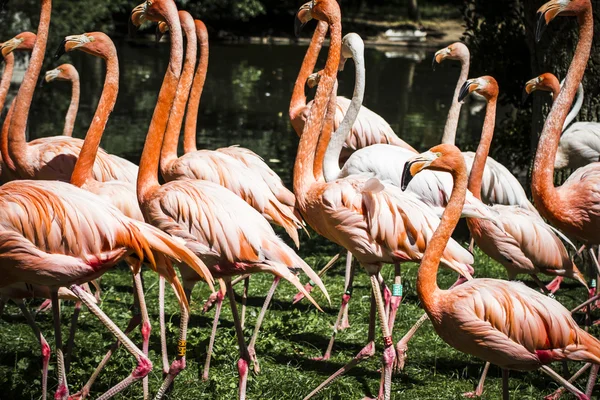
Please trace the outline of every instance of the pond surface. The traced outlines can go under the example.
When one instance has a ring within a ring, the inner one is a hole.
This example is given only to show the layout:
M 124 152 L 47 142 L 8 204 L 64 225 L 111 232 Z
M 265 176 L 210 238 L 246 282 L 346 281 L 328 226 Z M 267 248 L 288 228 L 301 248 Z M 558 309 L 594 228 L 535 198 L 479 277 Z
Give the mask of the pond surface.
M 209 70 L 199 112 L 198 137 L 199 148 L 213 149 L 234 144 L 247 147 L 260 155 L 290 184 L 298 138 L 289 124 L 288 108 L 294 82 L 306 50 L 304 45 L 244 45 L 212 44 L 210 48 Z M 364 104 L 387 120 L 397 134 L 417 149 L 424 150 L 438 143 L 441 138 L 448 109 L 459 72 L 459 64 L 448 60 L 434 72 L 431 67 L 433 52 L 399 49 L 389 52 L 366 48 L 367 82 Z M 108 123 L 101 146 L 110 152 L 138 162 L 158 93 L 168 61 L 169 44 L 135 43 L 122 39 L 116 41 L 120 62 L 121 79 L 118 101 Z M 68 83 L 56 82 L 37 89 L 30 117 L 30 138 L 53 135 L 62 132 L 64 117 L 69 102 L 70 90 Z M 47 61 L 46 66 L 51 69 L 63 62 L 71 62 L 78 68 L 81 78 L 81 105 L 74 133 L 78 137 L 83 137 L 88 127 L 100 95 L 104 78 L 104 61 L 79 52 L 72 52 L 53 64 Z M 474 148 L 481 132 L 482 113 L 472 116 L 469 107 L 463 107 L 457 142 L 465 150 Z M 345 71 L 339 74 L 339 94 L 351 97 L 354 84 L 354 68 L 350 60 Z M 324 50 L 316 68 L 323 68 L 326 55 Z M 308 90 L 309 99 L 314 96 L 314 90 Z

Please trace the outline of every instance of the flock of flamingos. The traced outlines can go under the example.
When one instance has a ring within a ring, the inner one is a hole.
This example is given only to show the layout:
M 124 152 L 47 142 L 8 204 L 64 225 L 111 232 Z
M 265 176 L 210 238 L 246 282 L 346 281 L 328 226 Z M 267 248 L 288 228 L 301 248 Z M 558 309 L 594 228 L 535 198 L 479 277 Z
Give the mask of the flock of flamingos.
M 270 224 L 282 226 L 298 247 L 304 223 L 347 250 L 345 294 L 324 360 L 330 356 L 337 330 L 348 326 L 347 307 L 352 292 L 353 256 L 368 273 L 372 287 L 368 344 L 345 366 L 316 388 L 307 399 L 359 362 L 374 355 L 377 316 L 383 339 L 382 375 L 379 398 L 390 399 L 393 372 L 403 368 L 409 339 L 427 318 L 445 343 L 488 362 L 477 389 L 467 396 L 480 396 L 490 362 L 503 368 L 503 397 L 508 400 L 508 371 L 540 369 L 565 387 L 547 397 L 555 400 L 567 389 L 579 399 L 590 399 L 600 365 L 600 341 L 579 327 L 570 314 L 553 296 L 565 276 L 588 285 L 567 250 L 573 238 L 590 248 L 600 243 L 600 135 L 597 123 L 570 123 L 581 107 L 582 92 L 570 114 L 591 50 L 594 20 L 590 0 L 551 0 L 538 10 L 537 41 L 556 16 L 577 16 L 580 39 L 563 86 L 549 73 L 526 82 L 525 91 L 551 91 L 554 102 L 540 137 L 532 174 L 533 206 L 513 174 L 488 156 L 493 134 L 499 86 L 491 75 L 468 80 L 469 50 L 460 42 L 436 52 L 433 65 L 447 59 L 460 61 L 462 68 L 440 145 L 420 154 L 396 135 L 382 118 L 362 106 L 365 85 L 364 44 L 357 34 L 341 35 L 341 11 L 336 0 L 312 0 L 297 10 L 296 33 L 312 18 L 318 22 L 294 87 L 290 107 L 290 121 L 300 137 L 291 192 L 257 154 L 240 146 L 201 151 L 196 148 L 196 120 L 208 64 L 208 36 L 204 24 L 184 11 L 178 11 L 173 0 L 148 0 L 132 9 L 131 22 L 136 28 L 146 21 L 157 22 L 159 33 L 170 33 L 170 60 L 148 131 L 139 166 L 99 149 L 102 134 L 119 92 L 118 56 L 110 38 L 100 31 L 65 37 L 55 56 L 78 50 L 105 60 L 107 78 L 94 116 L 84 140 L 71 137 L 79 96 L 77 71 L 67 63 L 46 73 L 45 80 L 73 80 L 73 97 L 62 135 L 26 141 L 29 110 L 45 56 L 52 7 L 51 0 L 42 0 L 38 33 L 24 32 L 1 44 L 4 68 L 0 89 L 0 111 L 6 99 L 14 63 L 13 51 L 31 51 L 30 65 L 4 120 L 1 134 L 0 257 L 2 272 L 0 310 L 9 299 L 17 303 L 41 344 L 43 364 L 42 397 L 46 398 L 47 371 L 51 350 L 22 299 L 44 297 L 54 313 L 58 383 L 55 399 L 86 398 L 95 378 L 111 356 L 109 352 L 82 391 L 69 395 L 65 363 L 71 343 L 63 350 L 58 299 L 74 300 L 90 309 L 136 360 L 135 370 L 99 398 L 107 399 L 142 380 L 144 398 L 149 397 L 148 376 L 153 364 L 148 357 L 150 325 L 139 272 L 143 264 L 159 274 L 160 325 L 164 381 L 155 398 L 161 398 L 186 364 L 186 341 L 190 295 L 196 283 L 203 280 L 213 292 L 206 306 L 215 305 L 216 313 L 204 373 L 206 378 L 219 315 L 225 295 L 229 296 L 239 347 L 239 399 L 244 399 L 249 368 L 260 369 L 254 348 L 259 327 L 281 277 L 300 290 L 295 300 L 305 297 L 319 308 L 310 293 L 315 285 L 330 299 L 319 275 L 276 235 Z M 143 343 L 140 348 L 102 312 L 88 284 L 123 260 L 131 269 Z M 262 271 L 275 276 L 248 347 L 245 342 L 232 285 Z M 419 262 L 416 289 L 425 314 L 397 344 L 391 336 L 402 295 L 401 263 Z M 461 103 L 471 92 L 483 96 L 487 104 L 481 140 L 476 153 L 461 153 L 454 144 Z M 473 277 L 473 255 L 450 237 L 460 217 L 465 217 L 474 242 L 486 254 L 506 267 L 510 281 Z M 180 304 L 181 320 L 176 358 L 169 364 L 164 321 L 165 280 L 169 282 Z M 350 57 L 355 65 L 355 87 L 352 100 L 336 96 L 336 75 Z M 573 378 L 561 376 L 549 366 L 556 361 L 586 362 Z M 446 290 L 437 286 L 436 275 L 440 264 L 460 274 L 455 284 Z M 313 74 L 319 52 L 329 30 L 330 42 L 325 68 Z M 554 168 L 576 169 L 561 187 L 553 186 Z M 389 290 L 379 272 L 384 264 L 394 264 L 395 278 Z M 527 273 L 541 287 L 533 289 L 513 279 Z M 590 375 L 584 392 L 571 383 L 589 369 Z M 306 85 L 318 87 L 313 101 L 307 104 Z M 597 299 L 593 286 L 588 300 L 576 309 L 585 308 Z M 184 156 L 176 154 L 183 124 Z M 556 278 L 547 287 L 538 277 L 539 273 Z M 300 269 L 311 281 L 305 286 L 299 280 Z

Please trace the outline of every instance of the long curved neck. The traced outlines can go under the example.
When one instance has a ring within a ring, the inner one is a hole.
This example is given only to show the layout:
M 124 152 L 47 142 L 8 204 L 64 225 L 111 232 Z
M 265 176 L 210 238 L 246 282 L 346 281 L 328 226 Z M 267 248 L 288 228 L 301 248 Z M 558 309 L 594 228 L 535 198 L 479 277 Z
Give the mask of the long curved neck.
M 475 156 L 468 181 L 468 188 L 477 199 L 481 200 L 481 190 L 483 175 L 493 136 L 495 123 L 497 98 L 494 97 L 487 101 L 486 112 L 481 137 Z
M 47 43 L 51 14 L 52 3 L 51 0 L 41 0 L 41 8 L 40 19 L 37 32 L 37 36 L 28 68 L 18 92 L 14 110 L 14 118 L 12 118 L 9 130 L 9 148 L 10 156 L 16 165 L 18 169 L 26 171 L 32 167 L 28 163 L 28 148 L 26 140 L 26 129 L 29 112 L 34 92 L 42 66 Z
M 455 141 L 462 103 L 458 101 L 458 98 L 461 88 L 468 78 L 470 64 L 469 55 L 461 58 L 461 71 L 455 89 L 451 106 L 449 110 L 441 143 L 444 144 L 455 144 Z
M 191 16 L 189 16 L 190 23 L 181 25 L 184 29 L 187 40 L 185 60 L 176 94 L 171 111 L 161 151 L 160 168 L 164 177 L 171 165 L 177 158 L 177 148 L 186 105 L 190 91 L 196 62 L 197 50 L 197 41 L 193 21 Z
M 80 82 L 79 77 L 74 77 L 71 81 L 72 85 L 72 91 L 71 100 L 65 119 L 65 124 L 63 132 L 63 135 L 71 137 L 73 131 L 76 118 L 78 112 L 80 97 Z M 118 75 L 118 68 L 117 73 Z
M 315 179 L 319 181 L 324 180 L 323 162 L 329 141 L 330 141 L 334 127 L 334 123 L 337 107 L 337 97 L 338 81 L 336 79 L 332 90 L 324 119 L 323 129 L 319 137 L 315 153 L 314 164 L 313 166 Z
M 12 77 L 14 68 L 14 54 L 10 53 L 4 58 L 4 69 L 0 83 L 0 114 L 2 113 L 8 92 L 9 91 Z
M 308 48 L 299 73 L 295 82 L 289 109 L 289 116 L 292 123 L 293 127 L 298 135 L 302 135 L 302 125 L 296 122 L 300 114 L 306 106 L 305 84 L 309 76 L 313 71 L 326 34 L 328 27 L 327 23 L 323 21 L 319 21 Z
M 340 175 L 339 158 L 344 144 L 350 133 L 358 114 L 364 98 L 365 82 L 365 67 L 363 54 L 353 54 L 353 59 L 355 66 L 355 85 L 352 100 L 342 121 L 328 143 L 323 162 L 323 173 L 324 177 L 327 182 L 337 179 Z
M 8 168 L 11 172 L 15 173 L 16 167 L 13 161 L 10 156 L 8 146 L 8 133 L 12 118 L 16 99 L 13 99 L 11 103 L 2 126 L 2 129 L 0 137 L 0 151 L 2 156 L 2 160 L 5 168 Z
M 116 50 L 106 59 L 106 76 L 103 89 L 102 94 L 92 121 L 86 135 L 85 140 L 74 168 L 71 178 L 71 184 L 81 187 L 87 182 L 93 179 L 93 167 L 97 154 L 102 136 L 106 126 L 109 116 L 113 109 L 116 102 L 119 88 L 119 65 Z
M 578 86 L 576 99 L 574 104 L 566 118 L 564 124 L 563 122 L 562 131 L 564 131 L 578 115 L 582 107 L 584 99 L 584 92 L 583 85 L 580 83 Z M 558 96 L 554 96 L 555 99 Z
M 465 200 L 467 185 L 467 173 L 464 161 L 461 160 L 455 167 L 452 173 L 454 184 L 448 203 L 442 216 L 441 221 L 428 244 L 417 273 L 417 294 L 425 310 L 429 314 L 435 311 L 436 303 L 441 291 L 437 284 L 437 274 L 441 257 L 452 234 L 459 220 Z
M 336 72 L 339 64 L 341 45 L 341 25 L 339 19 L 329 26 L 331 39 L 329 52 L 327 62 L 324 69 L 310 113 L 301 136 L 294 168 L 294 191 L 298 199 L 302 202 L 308 189 L 316 180 L 314 174 L 315 151 L 319 136 L 323 126 L 324 116 L 336 78 Z
M 532 175 L 532 195 L 535 203 L 542 214 L 553 215 L 560 213 L 555 207 L 560 207 L 559 197 L 553 183 L 554 163 L 564 121 L 575 96 L 578 86 L 582 79 L 590 54 L 593 37 L 593 15 L 591 7 L 583 11 L 578 18 L 580 25 L 579 40 L 562 89 L 555 101 L 545 122 L 537 148 Z
M 137 186 L 138 200 L 143 208 L 151 198 L 152 194 L 160 187 L 158 180 L 159 157 L 165 130 L 181 73 L 183 43 L 181 27 L 175 5 L 173 3 L 166 19 L 169 26 L 171 47 L 169 64 L 159 94 L 142 153 L 138 175 Z
M 197 41 L 199 48 L 200 56 L 188 102 L 184 131 L 184 153 L 186 154 L 197 150 L 196 141 L 197 127 L 197 123 L 200 101 L 206 79 L 209 55 L 209 46 L 208 33 L 205 24 L 201 21 L 195 19 Z

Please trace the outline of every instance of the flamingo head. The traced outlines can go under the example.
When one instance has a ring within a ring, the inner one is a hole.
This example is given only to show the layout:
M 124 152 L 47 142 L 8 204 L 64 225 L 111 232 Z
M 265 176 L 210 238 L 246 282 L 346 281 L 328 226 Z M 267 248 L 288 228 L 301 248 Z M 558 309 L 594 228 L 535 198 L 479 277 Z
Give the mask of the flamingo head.
M 401 180 L 401 189 L 405 190 L 413 177 L 421 171 L 427 169 L 437 171 L 452 173 L 462 162 L 462 167 L 466 169 L 463 156 L 459 149 L 455 146 L 451 144 L 440 144 L 423 153 L 415 156 L 408 160 L 405 164 Z
M 472 79 L 467 80 L 462 86 L 458 97 L 458 101 L 462 101 L 471 93 L 475 92 L 483 96 L 487 100 L 495 99 L 498 95 L 498 85 L 496 81 L 493 77 L 489 76 L 483 76 L 483 77 Z
M 591 11 L 591 5 L 590 0 L 550 0 L 539 8 L 537 12 L 537 16 L 538 20 L 535 37 L 537 42 L 539 42 L 549 23 L 558 15 L 565 16 L 574 16 L 579 15 L 587 11 Z
M 20 50 L 29 51 L 33 50 L 35 44 L 36 38 L 36 34 L 29 32 L 22 32 L 11 39 L 5 42 L 0 45 L 0 51 L 3 57 L 5 57 L 12 52 L 16 50 Z
M 45 74 L 44 81 L 47 82 L 51 82 L 57 80 L 66 81 L 70 81 L 74 80 L 78 78 L 78 73 L 76 69 L 71 64 L 65 63 L 52 70 L 48 70 Z
M 338 22 L 341 18 L 341 14 L 339 6 L 336 0 L 311 0 L 300 7 L 296 15 L 295 24 L 295 33 L 298 37 L 304 25 L 312 19 L 316 19 L 331 24 Z
M 560 89 L 560 84 L 556 76 L 551 73 L 545 73 L 526 82 L 524 89 L 523 96 L 523 104 L 529 95 L 536 90 L 554 92 Z
M 468 61 L 470 57 L 470 53 L 467 46 L 461 42 L 455 42 L 447 47 L 439 50 L 435 53 L 432 62 L 432 67 L 435 71 L 436 64 L 441 64 L 444 60 L 448 59 L 453 60 L 458 60 L 462 62 Z
M 116 54 L 116 50 L 112 41 L 107 35 L 102 32 L 91 32 L 78 35 L 73 35 L 67 36 L 59 46 L 55 54 L 55 59 L 59 59 L 64 53 L 72 51 L 76 49 L 101 58 L 106 59 Z
M 346 60 L 352 58 L 358 58 L 363 56 L 364 52 L 364 43 L 362 39 L 358 34 L 352 32 L 345 35 L 342 40 L 342 48 L 339 67 L 338 70 L 343 72 Z
M 129 21 L 130 34 L 136 31 L 145 21 L 158 22 L 164 22 L 169 23 L 168 18 L 169 15 L 174 15 L 178 12 L 176 6 L 173 0 L 147 0 L 133 8 Z

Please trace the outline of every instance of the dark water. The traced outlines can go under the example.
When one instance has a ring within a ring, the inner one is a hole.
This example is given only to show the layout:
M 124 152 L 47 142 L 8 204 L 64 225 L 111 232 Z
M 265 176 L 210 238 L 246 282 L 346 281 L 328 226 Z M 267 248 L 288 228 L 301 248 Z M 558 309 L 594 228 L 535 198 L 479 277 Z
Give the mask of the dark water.
M 211 149 L 234 144 L 247 147 L 261 155 L 289 183 L 298 140 L 289 123 L 287 112 L 294 82 L 307 47 L 292 45 L 235 45 L 213 44 L 210 49 L 209 70 L 200 108 L 198 128 L 198 141 L 201 148 Z M 397 134 L 418 149 L 427 149 L 439 142 L 459 70 L 459 63 L 447 62 L 434 72 L 431 67 L 432 52 L 397 49 L 398 55 L 368 48 L 366 52 L 367 84 L 364 104 L 386 119 Z M 126 157 L 134 162 L 138 161 L 168 60 L 168 44 L 146 45 L 119 40 L 116 44 L 120 60 L 121 75 L 118 102 L 110 118 L 102 143 L 103 148 L 112 153 Z M 58 82 L 37 89 L 30 117 L 30 138 L 61 134 L 70 94 L 69 84 Z M 63 62 L 71 62 L 78 68 L 81 78 L 81 105 L 74 133 L 78 137 L 83 137 L 91 119 L 101 92 L 104 76 L 103 62 L 86 54 L 73 52 L 47 67 L 52 68 Z M 464 107 L 457 141 L 464 149 L 471 148 L 476 144 L 481 128 L 481 112 L 473 118 L 468 107 Z M 351 97 L 354 83 L 354 69 L 350 61 L 345 71 L 340 74 L 339 94 Z M 324 65 L 325 55 L 321 56 L 317 67 Z M 315 94 L 311 90 L 309 99 Z

